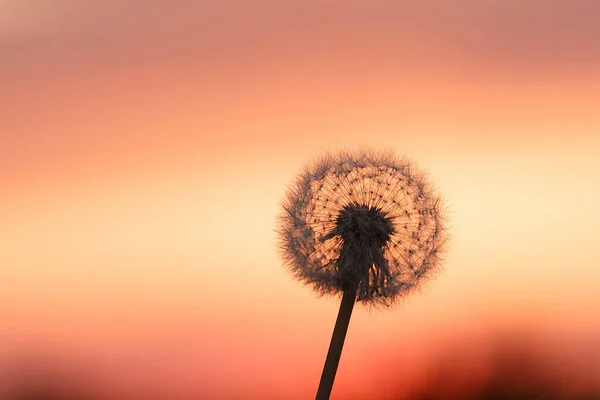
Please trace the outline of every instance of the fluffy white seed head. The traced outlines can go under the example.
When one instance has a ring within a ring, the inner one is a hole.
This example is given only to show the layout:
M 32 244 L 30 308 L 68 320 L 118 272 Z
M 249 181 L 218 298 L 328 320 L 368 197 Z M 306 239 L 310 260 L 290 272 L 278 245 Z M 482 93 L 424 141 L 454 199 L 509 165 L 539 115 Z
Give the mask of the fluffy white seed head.
M 408 160 L 395 158 L 393 154 L 363 151 L 325 155 L 304 169 L 286 195 L 279 218 L 278 235 L 280 251 L 287 266 L 299 280 L 311 286 L 321 295 L 338 294 L 353 287 L 357 292 L 357 301 L 372 305 L 389 305 L 410 292 L 438 269 L 447 238 L 444 222 L 442 203 L 422 174 Z

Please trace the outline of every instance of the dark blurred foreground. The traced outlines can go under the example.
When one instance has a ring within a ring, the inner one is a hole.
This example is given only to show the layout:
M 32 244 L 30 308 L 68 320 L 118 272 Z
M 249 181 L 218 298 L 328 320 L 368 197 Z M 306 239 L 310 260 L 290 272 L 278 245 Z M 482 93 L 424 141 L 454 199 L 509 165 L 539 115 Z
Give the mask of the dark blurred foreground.
M 423 382 L 407 398 L 417 400 L 447 400 L 458 399 L 483 400 L 600 400 L 600 354 L 597 346 L 572 351 L 565 342 L 541 345 L 534 341 L 528 341 L 525 336 L 511 336 L 497 337 L 488 347 L 469 349 L 469 343 L 450 349 L 439 356 L 425 375 Z
M 467 340 L 461 343 L 450 343 L 437 352 L 415 382 L 408 382 L 403 374 L 392 375 L 394 382 L 384 388 L 374 384 L 367 399 L 412 400 L 509 400 L 600 400 L 600 356 L 598 343 L 585 345 L 571 341 L 551 342 L 528 341 L 524 335 L 513 335 L 498 337 L 481 345 Z M 265 399 L 264 395 L 253 394 L 239 386 L 239 397 L 232 397 L 230 387 L 222 395 L 195 391 L 189 394 L 161 393 L 146 391 L 114 390 L 83 375 L 77 373 L 77 369 L 64 369 L 48 360 L 34 362 L 29 359 L 9 372 L 7 391 L 0 393 L 0 400 L 150 400 L 167 399 L 171 400 L 206 399 Z M 337 396 L 335 388 L 331 399 L 363 398 L 344 394 L 343 388 L 338 389 Z M 281 396 L 267 397 L 272 400 Z M 202 376 L 198 376 L 198 381 L 202 381 Z

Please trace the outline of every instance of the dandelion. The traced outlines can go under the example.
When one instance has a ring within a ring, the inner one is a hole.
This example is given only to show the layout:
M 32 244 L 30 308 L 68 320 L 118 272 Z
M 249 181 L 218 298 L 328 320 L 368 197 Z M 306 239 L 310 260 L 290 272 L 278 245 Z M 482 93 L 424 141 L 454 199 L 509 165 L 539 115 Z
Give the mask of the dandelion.
M 389 306 L 415 289 L 438 269 L 447 236 L 443 223 L 443 209 L 441 201 L 423 175 L 407 160 L 396 158 L 393 154 L 362 151 L 325 155 L 304 169 L 286 195 L 279 219 L 278 235 L 280 252 L 291 273 L 302 282 L 310 286 L 320 295 L 341 295 L 342 299 L 316 399 L 329 399 L 354 304 L 359 302 L 369 306 Z

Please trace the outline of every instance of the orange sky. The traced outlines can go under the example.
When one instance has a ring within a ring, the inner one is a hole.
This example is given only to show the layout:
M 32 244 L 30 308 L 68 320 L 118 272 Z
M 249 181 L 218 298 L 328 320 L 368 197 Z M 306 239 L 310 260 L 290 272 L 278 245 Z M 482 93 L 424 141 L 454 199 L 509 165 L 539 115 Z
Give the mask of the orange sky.
M 423 291 L 388 313 L 355 309 L 333 396 L 341 398 L 368 392 L 376 382 L 384 387 L 397 378 L 360 370 L 365 364 L 389 365 L 397 353 L 406 358 L 405 369 L 418 368 L 437 345 L 458 335 L 484 336 L 492 330 L 527 327 L 566 338 L 569 345 L 600 334 L 599 315 L 600 256 L 596 249 L 600 231 L 600 112 L 600 5 L 593 1 L 354 1 L 341 5 L 333 2 L 149 1 L 64 2 L 0 0 L 0 370 L 28 352 L 50 351 L 58 357 L 80 355 L 91 365 L 119 365 L 130 385 L 147 386 L 150 381 L 164 391 L 205 394 L 219 398 L 311 398 L 316 387 L 337 311 L 335 299 L 319 299 L 285 273 L 275 249 L 275 218 L 285 189 L 305 162 L 324 151 L 365 145 L 392 149 L 417 161 L 443 193 L 450 210 L 452 244 L 443 273 Z M 141 364 L 153 378 L 136 377 L 127 366 Z

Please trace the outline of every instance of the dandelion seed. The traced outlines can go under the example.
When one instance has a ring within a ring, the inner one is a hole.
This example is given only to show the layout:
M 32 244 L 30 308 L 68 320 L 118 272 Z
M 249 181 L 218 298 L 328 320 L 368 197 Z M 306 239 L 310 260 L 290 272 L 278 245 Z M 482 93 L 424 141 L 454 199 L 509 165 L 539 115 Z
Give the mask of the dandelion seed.
M 320 295 L 343 295 L 340 308 L 316 399 L 328 399 L 333 383 L 354 303 L 358 302 L 371 306 L 389 306 L 415 289 L 438 269 L 446 238 L 440 198 L 436 195 L 422 174 L 406 160 L 399 160 L 390 153 L 364 152 L 345 152 L 335 155 L 326 155 L 304 170 L 284 200 L 278 228 L 279 247 L 285 263 L 295 277 L 312 288 Z

